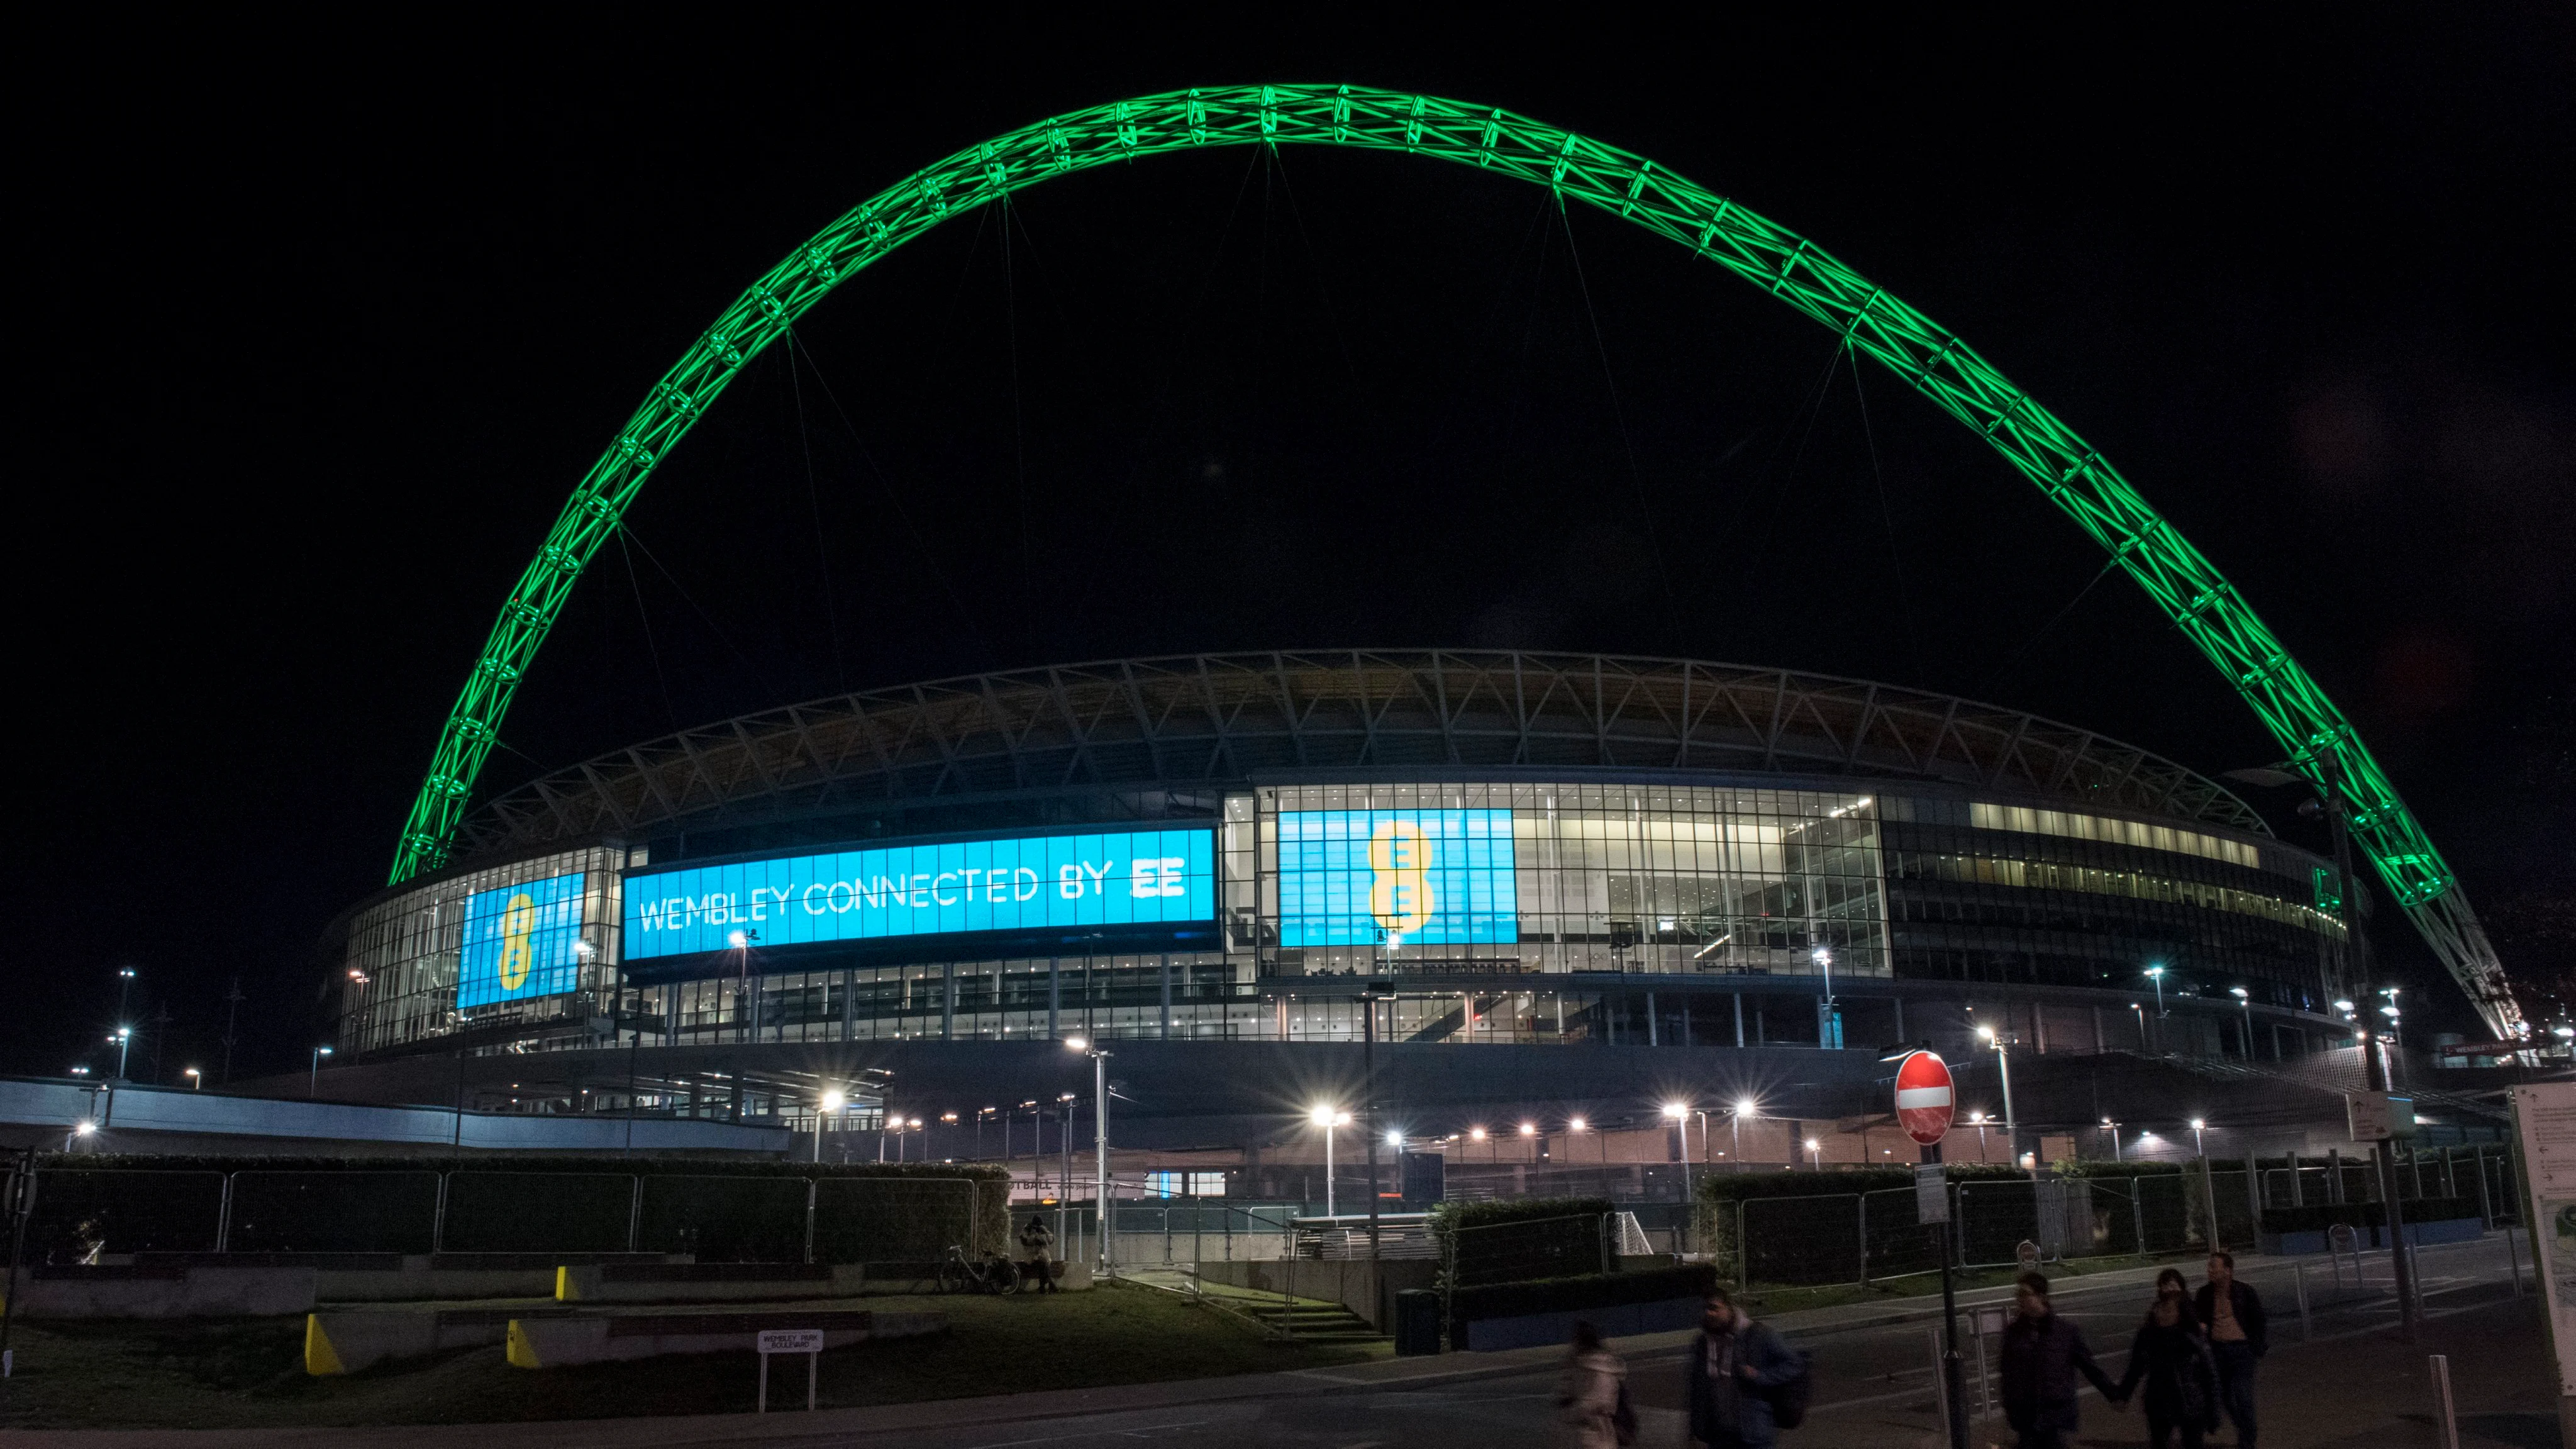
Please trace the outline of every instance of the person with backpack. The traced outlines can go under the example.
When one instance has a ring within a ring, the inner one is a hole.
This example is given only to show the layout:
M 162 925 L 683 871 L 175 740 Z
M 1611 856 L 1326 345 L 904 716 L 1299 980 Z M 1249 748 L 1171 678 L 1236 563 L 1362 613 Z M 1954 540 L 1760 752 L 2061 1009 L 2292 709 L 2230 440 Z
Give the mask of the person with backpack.
M 1797 1427 L 1804 1419 L 1810 1383 L 1806 1357 L 1782 1341 L 1776 1332 L 1746 1316 L 1723 1287 L 1716 1287 L 1706 1297 L 1701 1331 L 1684 1357 L 1689 1443 L 1716 1449 L 1767 1449 L 1778 1442 L 1779 1429 Z
M 1573 1325 L 1569 1353 L 1557 1400 L 1564 1443 L 1571 1449 L 1615 1449 L 1637 1443 L 1637 1420 L 1625 1389 L 1626 1364 L 1604 1347 L 1600 1334 L 1591 1323 L 1579 1321 Z
M 2093 1359 L 2077 1324 L 2053 1313 L 2047 1279 L 2034 1271 L 2019 1276 L 2016 1297 L 2017 1315 L 2004 1331 L 2001 1349 L 2001 1396 L 2006 1418 L 2017 1433 L 2019 1449 L 2060 1449 L 2080 1426 L 2077 1375 L 2089 1380 L 2107 1399 L 2117 1400 L 2118 1389 Z
M 2219 1403 L 2217 1373 L 2210 1346 L 2190 1305 L 2186 1280 L 2178 1269 L 2167 1268 L 2156 1277 L 2156 1297 L 2134 1338 L 2127 1367 L 2114 1402 L 2124 1403 L 2143 1379 L 2145 1390 L 2143 1404 L 2154 1449 L 2168 1449 L 2178 1429 L 2183 1449 L 2202 1449 L 2205 1434 L 2218 1428 Z

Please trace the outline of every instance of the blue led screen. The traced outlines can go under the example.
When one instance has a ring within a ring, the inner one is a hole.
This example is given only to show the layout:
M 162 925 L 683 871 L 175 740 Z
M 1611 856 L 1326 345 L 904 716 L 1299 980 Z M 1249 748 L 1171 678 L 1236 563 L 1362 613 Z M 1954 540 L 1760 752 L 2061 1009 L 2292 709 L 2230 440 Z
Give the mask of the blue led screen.
M 1513 943 L 1518 939 L 1512 812 L 1506 809 L 1388 809 L 1339 811 L 1283 812 L 1278 815 L 1281 943 L 1284 947 L 1419 943 Z
M 624 886 L 624 955 L 629 961 L 728 949 L 737 931 L 759 947 L 948 933 L 1167 922 L 1210 922 L 1215 916 L 1213 836 L 1204 829 L 1081 834 L 884 847 L 709 866 L 630 876 Z
M 571 992 L 578 988 L 585 875 L 576 873 L 479 892 L 466 897 L 457 1005 L 459 1009 Z

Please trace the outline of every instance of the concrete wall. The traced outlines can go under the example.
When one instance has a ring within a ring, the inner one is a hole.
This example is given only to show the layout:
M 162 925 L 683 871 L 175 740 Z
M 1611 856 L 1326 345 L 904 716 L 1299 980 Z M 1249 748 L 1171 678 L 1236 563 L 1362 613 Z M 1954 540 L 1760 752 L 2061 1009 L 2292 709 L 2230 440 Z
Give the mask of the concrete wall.
M 309 1313 L 315 1306 L 317 1273 L 310 1267 L 54 1268 L 22 1269 L 11 1313 L 33 1319 L 108 1318 L 133 1319 L 265 1316 Z
M 1436 1259 L 1383 1259 L 1374 1266 L 1365 1260 L 1276 1259 L 1201 1263 L 1198 1270 L 1203 1280 L 1260 1292 L 1289 1294 L 1298 1298 L 1338 1302 L 1382 1332 L 1392 1332 L 1395 1292 L 1435 1286 L 1439 1269 Z

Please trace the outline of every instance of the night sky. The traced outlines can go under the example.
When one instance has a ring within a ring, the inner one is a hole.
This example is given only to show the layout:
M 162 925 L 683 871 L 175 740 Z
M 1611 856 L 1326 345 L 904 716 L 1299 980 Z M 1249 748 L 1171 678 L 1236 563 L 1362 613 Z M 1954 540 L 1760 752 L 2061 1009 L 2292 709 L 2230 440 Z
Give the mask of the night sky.
M 1195 84 L 1347 80 L 1504 106 L 1635 150 L 1801 232 L 1956 332 L 2096 445 L 2221 567 L 2351 715 L 2457 869 L 2518 974 L 2576 973 L 2575 293 L 2576 28 L 2562 6 L 2284 16 L 2136 11 L 2123 27 L 2074 33 L 1984 13 L 1890 29 L 1695 29 L 1563 13 L 1521 42 L 1323 10 L 1240 36 L 1132 19 L 1000 18 L 932 33 L 845 32 L 774 20 L 585 43 L 513 30 L 68 29 L 20 49 L 14 156 L 20 451 L 10 581 L 22 804 L 10 813 L 0 1072 L 55 1073 L 101 1055 L 121 965 L 138 970 L 137 1019 L 170 1011 L 160 1075 L 218 1061 L 226 981 L 242 982 L 240 1074 L 302 1067 L 318 1033 L 324 926 L 380 884 L 443 716 L 503 597 L 566 495 L 655 378 L 738 291 L 828 220 L 924 162 L 1059 110 Z M 1247 147 L 1096 171 L 963 216 L 846 285 L 744 375 L 662 469 L 578 592 L 509 715 L 485 792 L 642 737 L 837 690 L 1026 664 L 1193 650 L 1436 645 L 1606 650 L 1790 666 L 1982 697 L 2102 730 L 2214 774 L 2281 755 L 2211 669 L 2080 534 L 1970 434 L 1776 302 L 1667 243 L 1521 184 L 1403 156 Z M 2386 961 L 2456 1028 L 2469 1013 L 2391 911 L 2376 934 Z M 2248 793 L 2286 837 L 2317 845 L 2286 793 Z

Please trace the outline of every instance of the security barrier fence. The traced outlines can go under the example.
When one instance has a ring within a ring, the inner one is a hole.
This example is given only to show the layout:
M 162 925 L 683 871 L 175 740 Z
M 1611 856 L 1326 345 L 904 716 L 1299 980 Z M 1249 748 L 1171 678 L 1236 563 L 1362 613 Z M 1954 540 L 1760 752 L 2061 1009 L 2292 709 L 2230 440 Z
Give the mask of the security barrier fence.
M 2233 1249 L 2256 1249 L 2265 1228 L 2257 1213 L 2328 1204 L 2376 1204 L 2382 1194 L 2370 1160 L 2275 1159 L 2255 1165 L 2191 1162 L 2140 1168 L 2088 1163 L 2069 1173 L 2031 1177 L 1977 1171 L 1947 1183 L 1955 1267 L 2005 1267 L 2021 1261 L 2026 1246 L 2042 1263 L 2084 1257 L 2148 1255 L 2205 1250 L 2212 1241 Z M 1704 1182 L 1695 1236 L 1729 1279 L 1775 1285 L 1858 1283 L 1937 1270 L 1938 1230 L 1920 1222 L 1917 1191 L 1892 1172 L 1717 1177 Z M 2393 1175 L 2398 1198 L 2439 1217 L 2478 1217 L 2490 1225 L 2517 1220 L 2514 1165 L 2502 1148 L 2401 1155 Z
M 1001 1175 L 972 1169 L 944 1174 L 842 1170 L 807 1176 L 775 1172 L 528 1170 L 503 1167 L 184 1170 L 46 1165 L 37 1169 L 22 1257 L 28 1263 L 79 1261 L 94 1249 L 102 1253 L 687 1253 L 707 1262 L 929 1263 L 953 1246 L 1003 1251 L 1009 1222 Z

